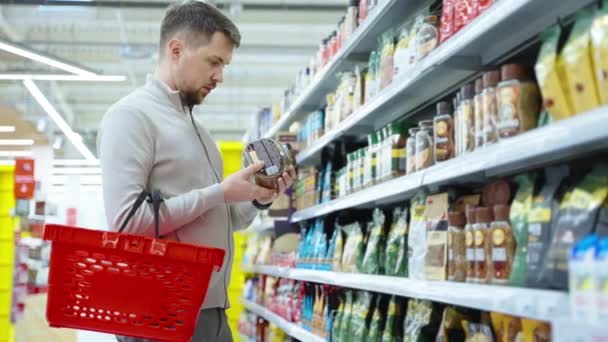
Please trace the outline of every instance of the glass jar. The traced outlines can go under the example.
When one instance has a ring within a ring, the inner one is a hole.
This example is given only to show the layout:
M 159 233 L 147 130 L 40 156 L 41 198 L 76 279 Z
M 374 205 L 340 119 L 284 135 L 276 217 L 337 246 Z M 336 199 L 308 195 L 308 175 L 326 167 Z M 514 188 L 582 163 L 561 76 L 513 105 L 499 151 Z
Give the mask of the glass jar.
M 278 190 L 278 179 L 283 173 L 287 172 L 289 167 L 296 164 L 288 147 L 271 139 L 263 138 L 250 143 L 246 146 L 242 156 L 244 166 L 246 167 L 258 161 L 263 161 L 265 166 L 254 174 L 253 179 L 254 183 L 265 188 Z
M 383 179 L 384 172 L 383 163 L 383 156 L 385 136 L 384 130 L 380 128 L 376 133 L 378 140 L 376 147 L 376 175 L 375 179 L 376 183 L 380 183 Z
M 475 134 L 474 101 L 473 102 L 474 94 L 474 84 L 468 84 L 461 88 L 462 99 L 461 108 L 461 116 L 462 120 L 460 122 L 461 135 L 462 139 L 462 152 L 464 153 L 473 151 L 475 148 Z
M 475 253 L 476 271 L 476 280 L 480 283 L 489 283 L 491 273 L 492 273 L 491 264 L 491 254 L 489 236 L 489 230 L 493 215 L 491 209 L 486 207 L 481 207 L 475 210 L 476 218 L 476 223 L 474 226 Z
M 454 157 L 454 122 L 451 113 L 451 105 L 445 101 L 437 103 L 437 115 L 434 119 L 434 153 L 435 163 L 445 161 Z
M 388 125 L 387 133 L 388 131 L 387 144 L 386 167 L 388 170 L 387 175 L 387 179 L 395 178 L 404 175 L 406 171 L 406 139 L 403 126 L 401 123 L 392 123 Z
M 483 84 L 482 101 L 483 111 L 482 111 L 484 135 L 484 145 L 489 145 L 497 142 L 498 138 L 496 126 L 497 120 L 496 86 L 500 81 L 500 71 L 491 71 L 485 73 L 483 76 Z
M 474 102 L 474 131 L 475 149 L 483 146 L 484 144 L 483 112 L 482 100 L 483 82 L 481 77 L 475 81 L 475 94 L 473 102 Z
M 475 208 L 473 207 L 466 207 L 466 214 L 467 222 L 465 228 L 465 235 L 466 255 L 467 267 L 466 282 L 471 283 L 476 282 L 477 270 L 477 265 L 475 261 L 475 230 L 474 228 L 476 223 Z
M 491 280 L 492 284 L 507 284 L 510 278 L 514 254 L 515 248 L 515 242 L 511 225 L 509 219 L 510 207 L 506 205 L 498 205 L 494 207 L 494 213 L 495 219 L 490 228 L 491 257 L 493 269 Z
M 410 174 L 416 171 L 416 135 L 420 128 L 415 128 L 411 128 L 408 130 L 409 136 L 406 141 L 406 174 Z
M 376 169 L 377 161 L 377 153 L 378 137 L 376 133 L 371 133 L 373 134 L 368 135 L 368 152 L 365 159 L 366 160 L 365 167 L 366 169 L 364 179 L 364 187 L 372 186 L 372 185 L 376 184 L 377 167 Z
M 521 65 L 515 64 L 506 64 L 501 69 L 501 76 L 502 80 L 497 87 L 497 96 L 498 118 L 497 128 L 499 140 L 511 137 L 532 129 L 536 127 L 540 104 L 539 90 L 532 78 L 528 69 Z
M 354 184 L 355 158 L 355 154 L 356 153 L 352 152 L 347 155 L 347 175 L 346 190 L 346 194 L 349 194 L 353 192 Z
M 465 281 L 467 273 L 466 244 L 466 236 L 464 227 L 466 222 L 465 215 L 461 212 L 449 212 L 448 217 L 448 280 L 461 282 Z
M 365 188 L 366 170 L 367 170 L 365 160 L 366 162 L 368 149 L 367 147 L 362 147 L 364 148 L 359 149 L 358 154 L 359 152 L 358 160 L 359 158 L 358 166 L 359 164 L 359 179 L 358 183 L 359 187 L 359 190 Z
M 416 135 L 416 171 L 420 171 L 433 165 L 434 161 L 433 152 L 433 120 L 424 120 L 419 123 L 419 130 Z

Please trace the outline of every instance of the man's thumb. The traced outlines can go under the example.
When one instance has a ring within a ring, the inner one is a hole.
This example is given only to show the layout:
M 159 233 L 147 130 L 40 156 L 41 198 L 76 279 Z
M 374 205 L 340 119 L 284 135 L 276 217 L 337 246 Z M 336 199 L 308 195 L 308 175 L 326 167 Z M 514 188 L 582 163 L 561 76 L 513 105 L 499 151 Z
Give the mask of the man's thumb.
M 250 165 L 244 170 L 247 176 L 251 176 L 261 169 L 265 166 L 265 163 L 263 161 L 259 161 Z

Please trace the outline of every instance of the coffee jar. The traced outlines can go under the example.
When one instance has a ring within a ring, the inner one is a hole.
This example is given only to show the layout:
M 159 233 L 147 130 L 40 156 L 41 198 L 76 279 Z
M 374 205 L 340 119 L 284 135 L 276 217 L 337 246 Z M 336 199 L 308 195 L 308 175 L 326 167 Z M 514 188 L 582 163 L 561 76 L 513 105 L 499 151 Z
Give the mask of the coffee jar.
M 263 138 L 247 144 L 243 153 L 243 162 L 245 167 L 257 162 L 262 161 L 265 163 L 264 167 L 253 175 L 253 181 L 255 184 L 268 189 L 278 189 L 278 179 L 283 173 L 287 172 L 289 167 L 295 164 L 291 149 L 288 144 L 281 144 L 271 139 Z

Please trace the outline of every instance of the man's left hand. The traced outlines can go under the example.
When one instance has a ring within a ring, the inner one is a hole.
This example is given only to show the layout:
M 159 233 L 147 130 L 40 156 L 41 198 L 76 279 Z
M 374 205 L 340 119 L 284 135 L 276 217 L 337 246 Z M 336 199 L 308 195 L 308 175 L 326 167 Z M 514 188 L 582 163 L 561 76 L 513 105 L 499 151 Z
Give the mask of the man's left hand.
M 259 204 L 265 205 L 273 202 L 277 200 L 281 194 L 285 192 L 285 190 L 292 186 L 296 178 L 296 174 L 294 166 L 290 166 L 287 172 L 283 173 L 277 180 L 278 184 L 278 191 L 274 193 L 269 197 L 261 198 L 256 199 Z

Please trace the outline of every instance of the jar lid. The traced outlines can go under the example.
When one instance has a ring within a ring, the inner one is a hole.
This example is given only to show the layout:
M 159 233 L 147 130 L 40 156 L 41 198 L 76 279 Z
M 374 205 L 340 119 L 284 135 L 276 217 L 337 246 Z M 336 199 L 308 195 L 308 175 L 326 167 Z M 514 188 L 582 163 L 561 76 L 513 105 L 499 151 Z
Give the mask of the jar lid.
M 421 129 L 417 127 L 413 127 L 408 130 L 408 132 L 411 137 L 415 136 L 415 134 Z
M 403 131 L 403 125 L 399 122 L 392 122 L 387 126 L 388 128 L 389 135 L 397 134 L 401 134 Z
M 496 221 L 509 221 L 510 213 L 510 206 L 506 205 L 498 205 L 494 206 L 494 216 Z
M 483 80 L 480 76 L 475 82 L 475 94 L 481 94 L 481 93 L 483 89 Z
M 381 130 L 376 131 L 376 134 L 378 138 L 378 142 L 379 141 L 385 140 L 383 139 L 385 138 L 383 129 L 379 129 Z
M 437 113 L 438 115 L 443 114 L 451 114 L 452 112 L 452 108 L 451 104 L 447 101 L 441 101 L 437 103 L 436 107 Z
M 461 88 L 461 97 L 463 101 L 472 99 L 474 96 L 474 84 L 472 83 L 468 83 L 470 84 L 467 84 Z
M 359 157 L 365 157 L 366 153 L 367 153 L 367 149 L 366 148 L 362 148 L 358 150 L 358 153 Z
M 484 205 L 492 207 L 498 205 L 507 205 L 510 203 L 512 194 L 511 187 L 510 183 L 504 180 L 497 180 L 485 185 L 482 191 L 482 196 Z
M 457 227 L 463 227 L 466 223 L 466 219 L 464 213 L 460 212 L 449 212 L 448 215 L 448 222 L 450 226 Z
M 491 88 L 495 87 L 499 83 L 501 79 L 501 75 L 500 71 L 496 70 L 492 71 L 490 71 L 483 74 L 483 88 Z
M 422 129 L 429 128 L 433 128 L 434 124 L 432 120 L 424 120 L 419 122 L 419 128 Z
M 487 207 L 480 207 L 475 210 L 476 222 L 479 223 L 489 223 L 493 221 L 493 214 L 491 208 Z
M 501 77 L 503 81 L 512 80 L 530 80 L 530 74 L 529 70 L 525 66 L 518 64 L 507 64 L 502 66 L 501 71 Z
M 476 206 L 472 205 L 468 204 L 470 205 L 466 205 L 466 216 L 468 224 L 475 224 L 476 222 L 476 216 L 475 214 Z

